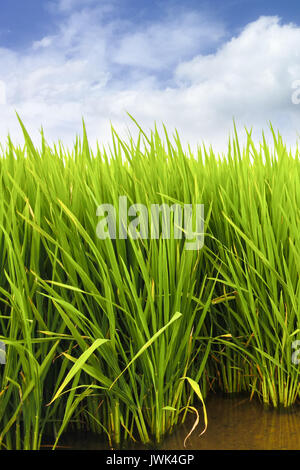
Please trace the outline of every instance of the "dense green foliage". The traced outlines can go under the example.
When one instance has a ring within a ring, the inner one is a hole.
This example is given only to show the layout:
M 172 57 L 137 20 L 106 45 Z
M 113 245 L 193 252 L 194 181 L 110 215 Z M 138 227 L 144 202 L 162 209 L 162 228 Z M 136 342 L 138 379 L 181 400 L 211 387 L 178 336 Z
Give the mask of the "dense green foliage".
M 117 445 L 124 440 L 158 441 L 201 404 L 202 396 L 219 389 L 229 393 L 243 391 L 267 404 L 289 406 L 297 400 L 299 393 L 299 367 L 292 362 L 292 342 L 297 339 L 300 326 L 300 230 L 300 173 L 299 154 L 291 155 L 273 129 L 274 147 L 269 149 L 264 139 L 260 147 L 256 148 L 249 133 L 246 148 L 240 149 L 236 133 L 230 141 L 227 154 L 221 159 L 203 147 L 194 155 L 183 150 L 177 133 L 171 143 L 166 132 L 162 139 L 156 129 L 147 137 L 140 128 L 139 140 L 122 141 L 113 130 L 113 147 L 91 152 L 85 132 L 69 152 L 60 145 L 49 147 L 43 136 L 41 148 L 35 148 L 21 122 L 26 142 L 24 148 L 14 146 L 10 139 L 0 155 L 0 246 L 1 260 L 0 283 L 0 340 L 6 344 L 7 363 L 0 366 L 0 449 L 38 449 L 44 441 L 57 443 L 63 432 L 71 428 L 98 432 Z M 129 202 L 146 204 L 176 203 L 205 204 L 205 245 L 200 251 L 184 250 L 184 239 L 99 239 L 96 235 L 96 208 L 103 203 L 112 203 L 117 209 L 119 195 L 127 195 Z

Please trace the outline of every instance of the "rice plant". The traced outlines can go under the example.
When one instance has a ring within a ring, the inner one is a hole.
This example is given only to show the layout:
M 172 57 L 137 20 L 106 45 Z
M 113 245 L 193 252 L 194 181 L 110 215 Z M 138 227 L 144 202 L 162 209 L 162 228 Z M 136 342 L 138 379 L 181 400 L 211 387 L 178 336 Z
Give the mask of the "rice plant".
M 112 144 L 95 152 L 90 148 L 84 125 L 82 139 L 77 138 L 73 148 L 66 150 L 60 142 L 50 148 L 42 132 L 40 148 L 35 147 L 20 119 L 25 141 L 24 147 L 14 145 L 9 137 L 0 155 L 0 244 L 2 260 L 0 276 L 0 340 L 6 344 L 6 363 L 0 366 L 0 449 L 38 449 L 49 442 L 55 449 L 65 432 L 71 429 L 96 432 L 112 446 L 127 446 L 126 442 L 158 443 L 191 413 L 203 408 L 202 426 L 207 425 L 204 401 L 207 394 L 220 389 L 227 393 L 244 392 L 274 407 L 294 405 L 299 395 L 299 372 L 292 360 L 293 342 L 298 339 L 300 308 L 299 255 L 300 175 L 299 154 L 292 155 L 272 128 L 274 148 L 268 148 L 264 136 L 258 149 L 248 133 L 246 147 L 240 150 L 237 133 L 230 139 L 227 154 L 221 158 L 202 146 L 195 155 L 183 149 L 177 131 L 172 142 L 166 130 L 162 137 L 156 128 L 147 136 L 140 127 L 138 139 L 122 140 L 112 127 Z M 132 204 L 205 204 L 205 242 L 202 250 L 186 251 L 183 239 L 157 237 L 153 239 L 111 238 L 99 239 L 96 234 L 96 211 L 100 204 L 113 204 L 119 222 L 118 201 L 120 196 L 126 196 Z

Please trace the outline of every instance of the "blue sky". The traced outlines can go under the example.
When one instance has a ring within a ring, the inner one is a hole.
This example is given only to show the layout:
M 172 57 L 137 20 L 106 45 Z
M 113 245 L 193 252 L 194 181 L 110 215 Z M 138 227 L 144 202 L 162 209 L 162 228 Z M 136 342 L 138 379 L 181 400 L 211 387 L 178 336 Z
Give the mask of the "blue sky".
M 151 1 L 121 0 L 11 0 L 3 3 L 0 18 L 0 141 L 5 140 L 8 132 L 17 140 L 22 139 L 14 111 L 19 113 L 37 143 L 39 138 L 39 129 L 42 125 L 50 142 L 62 139 L 67 145 L 71 145 L 77 133 L 81 133 L 81 118 L 85 118 L 91 143 L 109 141 L 110 120 L 122 135 L 131 124 L 126 112 L 130 112 L 146 130 L 153 127 L 154 122 L 164 123 L 171 132 L 176 127 L 185 142 L 195 145 L 203 140 L 218 150 L 225 149 L 234 116 L 240 130 L 245 126 L 254 128 L 254 135 L 258 136 L 269 120 L 282 131 L 289 144 L 293 145 L 300 129 L 299 106 L 291 101 L 300 76 L 300 10 L 295 1 L 217 0 L 212 1 L 178 0 Z
M 236 33 L 248 23 L 255 20 L 260 16 L 271 16 L 278 15 L 286 22 L 294 22 L 300 24 L 300 9 L 297 1 L 271 0 L 267 1 L 255 0 L 198 0 L 166 0 L 162 1 L 154 0 L 149 1 L 133 0 L 123 0 L 117 3 L 112 15 L 125 20 L 129 18 L 146 23 L 158 20 L 163 13 L 169 9 L 181 9 L 197 11 L 203 11 L 225 23 L 228 29 L 232 34 Z M 1 2 L 5 5 L 1 11 L 0 22 L 0 47 L 8 47 L 21 49 L 25 47 L 30 47 L 31 43 L 37 39 L 50 34 L 56 29 L 61 19 L 68 15 L 70 10 L 60 11 L 55 4 L 44 0 L 11 0 L 7 2 Z M 100 4 L 101 0 L 92 3 Z M 76 5 L 84 5 L 84 1 Z

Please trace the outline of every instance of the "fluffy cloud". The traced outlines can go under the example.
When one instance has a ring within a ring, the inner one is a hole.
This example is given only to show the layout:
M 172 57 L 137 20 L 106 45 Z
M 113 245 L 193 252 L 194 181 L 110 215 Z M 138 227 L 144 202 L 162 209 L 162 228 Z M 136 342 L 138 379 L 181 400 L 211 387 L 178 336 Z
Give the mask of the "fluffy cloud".
M 187 55 L 191 57 L 197 53 L 204 50 L 213 43 L 218 42 L 224 35 L 224 29 L 220 24 L 208 23 L 206 19 L 192 12 L 186 12 L 178 17 L 173 16 L 159 23 L 150 24 L 139 31 L 130 32 L 123 37 L 117 46 L 114 56 L 114 61 L 120 64 L 146 69 L 159 71 L 167 69 L 177 64 Z
M 52 36 L 37 39 L 29 50 L 21 54 L 5 49 L 0 49 L 1 80 L 5 85 L 6 105 L 0 103 L 0 140 L 5 140 L 8 130 L 13 138 L 20 140 L 21 135 L 14 112 L 18 111 L 37 143 L 39 138 L 38 130 L 42 124 L 49 141 L 62 139 L 66 145 L 71 145 L 77 133 L 81 133 L 81 118 L 85 117 L 91 144 L 98 140 L 105 144 L 110 138 L 110 120 L 123 136 L 128 125 L 134 134 L 126 111 L 132 114 L 146 130 L 153 128 L 154 122 L 165 123 L 170 131 L 177 128 L 184 142 L 190 142 L 193 147 L 203 140 L 218 150 L 226 150 L 228 134 L 232 129 L 233 117 L 240 128 L 253 126 L 257 137 L 270 119 L 292 145 L 295 141 L 300 108 L 291 102 L 293 81 L 300 79 L 300 68 L 297 48 L 300 38 L 300 28 L 291 24 L 282 24 L 277 17 L 262 17 L 245 27 L 238 36 L 228 39 L 223 26 L 194 12 L 182 12 L 176 17 L 168 15 L 163 19 L 140 27 L 112 15 L 113 4 L 102 2 L 71 0 L 60 0 L 56 4 L 63 13 L 56 31 Z M 215 47 L 215 52 L 208 54 L 204 51 Z M 2 85 L 2 103 L 4 94 Z

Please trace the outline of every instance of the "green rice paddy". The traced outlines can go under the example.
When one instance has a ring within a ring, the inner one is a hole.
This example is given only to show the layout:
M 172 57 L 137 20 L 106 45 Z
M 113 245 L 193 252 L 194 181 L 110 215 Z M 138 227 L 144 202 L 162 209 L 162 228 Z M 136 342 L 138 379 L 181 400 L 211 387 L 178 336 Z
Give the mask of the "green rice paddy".
M 2 148 L 0 158 L 0 340 L 6 345 L 6 364 L 0 365 L 0 449 L 38 449 L 46 442 L 55 448 L 67 430 L 92 431 L 115 447 L 128 442 L 158 443 L 192 412 L 200 433 L 207 424 L 204 402 L 208 394 L 220 391 L 228 394 L 242 392 L 272 407 L 291 407 L 299 398 L 299 366 L 293 359 L 295 341 L 300 338 L 300 166 L 298 149 L 292 154 L 272 127 L 273 145 L 268 146 L 263 134 L 260 145 L 255 145 L 249 132 L 245 147 L 240 147 L 235 127 L 223 159 L 202 145 L 196 154 L 183 149 L 177 132 L 172 138 L 155 130 L 147 135 L 139 128 L 139 138 L 122 140 L 112 128 L 112 145 L 93 152 L 89 146 L 85 128 L 72 149 L 66 149 L 60 144 L 49 146 L 43 135 L 40 147 L 35 147 L 20 120 L 25 139 L 24 147 L 14 145 L 10 138 Z M 132 204 L 205 204 L 205 240 L 202 250 L 184 250 L 185 239 L 99 239 L 96 235 L 97 218 L 96 209 L 100 204 L 109 203 L 118 208 L 118 197 L 125 194 Z

